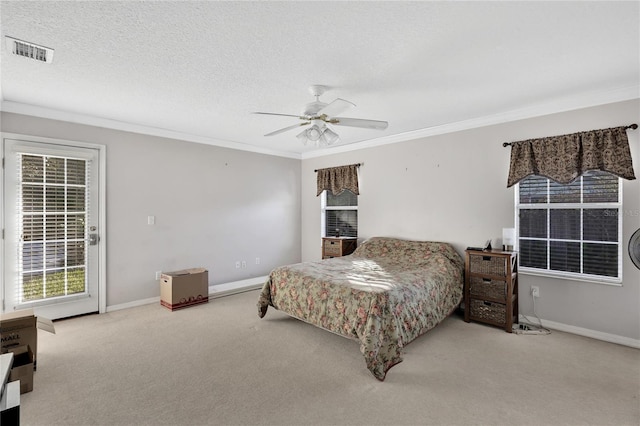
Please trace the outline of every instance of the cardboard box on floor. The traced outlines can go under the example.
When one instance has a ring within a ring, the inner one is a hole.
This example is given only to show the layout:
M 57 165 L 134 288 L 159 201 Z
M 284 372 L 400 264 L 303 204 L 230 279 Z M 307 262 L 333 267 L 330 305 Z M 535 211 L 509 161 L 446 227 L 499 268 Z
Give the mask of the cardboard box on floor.
M 208 271 L 203 268 L 192 268 L 179 271 L 162 273 L 160 282 L 161 305 L 173 311 L 174 310 L 208 302 Z
M 30 347 L 27 345 L 13 348 L 11 351 L 14 355 L 13 364 L 10 372 L 10 376 L 9 380 L 12 382 L 18 380 L 20 381 L 20 394 L 32 391 L 33 387 L 34 361 L 34 355 Z
M 37 329 L 41 329 L 55 334 L 55 329 L 52 321 L 46 318 L 39 317 L 35 317 L 33 309 L 25 309 L 23 310 L 18 310 L 8 313 L 0 314 L 0 332 L 1 340 L 0 353 L 7 353 L 12 349 L 21 346 L 29 346 L 33 354 L 34 371 L 37 367 Z

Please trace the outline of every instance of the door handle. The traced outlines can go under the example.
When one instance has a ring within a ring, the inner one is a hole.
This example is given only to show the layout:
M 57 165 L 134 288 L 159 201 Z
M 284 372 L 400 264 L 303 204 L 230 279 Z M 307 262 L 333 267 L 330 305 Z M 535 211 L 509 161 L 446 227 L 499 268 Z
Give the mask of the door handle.
M 89 235 L 89 245 L 97 245 L 99 241 L 99 235 L 95 233 Z

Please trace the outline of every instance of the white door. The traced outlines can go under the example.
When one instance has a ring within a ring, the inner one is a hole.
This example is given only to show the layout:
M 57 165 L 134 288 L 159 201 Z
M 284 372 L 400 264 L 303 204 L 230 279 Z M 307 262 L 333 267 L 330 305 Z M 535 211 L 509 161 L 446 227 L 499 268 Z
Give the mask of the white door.
M 61 143 L 46 143 L 4 138 L 4 207 L 5 237 L 4 241 L 3 312 L 10 312 L 16 309 L 34 308 L 36 315 L 54 319 L 100 311 L 99 278 L 100 241 L 99 192 L 100 149 L 68 145 Z

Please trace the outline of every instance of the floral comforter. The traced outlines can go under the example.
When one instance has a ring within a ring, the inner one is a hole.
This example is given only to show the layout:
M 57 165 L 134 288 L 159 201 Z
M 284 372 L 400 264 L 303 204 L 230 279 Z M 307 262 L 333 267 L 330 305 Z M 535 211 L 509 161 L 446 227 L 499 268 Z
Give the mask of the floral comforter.
M 384 380 L 388 370 L 401 361 L 403 347 L 435 326 L 454 311 L 462 300 L 464 267 L 462 257 L 448 243 L 414 241 L 377 237 L 365 241 L 352 255 L 279 267 L 273 270 L 263 288 L 258 301 L 258 314 L 262 319 L 270 306 L 301 320 L 360 342 L 360 349 L 365 358 L 367 367 L 377 379 Z

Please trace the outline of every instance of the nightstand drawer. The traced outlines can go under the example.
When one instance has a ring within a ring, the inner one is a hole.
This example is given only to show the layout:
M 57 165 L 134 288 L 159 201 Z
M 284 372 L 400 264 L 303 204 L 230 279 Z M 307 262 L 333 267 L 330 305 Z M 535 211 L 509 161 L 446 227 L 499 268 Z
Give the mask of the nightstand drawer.
M 503 325 L 507 320 L 506 305 L 494 302 L 482 301 L 484 300 L 471 299 L 470 304 L 470 314 L 471 318 Z
M 341 246 L 340 242 L 329 241 L 325 241 L 324 247 L 324 251 L 325 255 L 340 256 L 341 254 Z
M 322 257 L 323 259 L 335 257 L 339 257 L 351 254 L 356 248 L 357 244 L 357 239 L 348 237 L 324 237 L 322 241 Z
M 507 276 L 507 258 L 498 256 L 484 255 L 469 255 L 470 263 L 470 272 L 475 273 L 492 275 L 503 276 Z
M 472 275 L 469 280 L 470 281 L 469 286 L 471 297 L 481 299 L 489 298 L 494 299 L 501 300 L 506 302 L 507 294 L 507 281 L 495 280 Z

